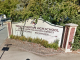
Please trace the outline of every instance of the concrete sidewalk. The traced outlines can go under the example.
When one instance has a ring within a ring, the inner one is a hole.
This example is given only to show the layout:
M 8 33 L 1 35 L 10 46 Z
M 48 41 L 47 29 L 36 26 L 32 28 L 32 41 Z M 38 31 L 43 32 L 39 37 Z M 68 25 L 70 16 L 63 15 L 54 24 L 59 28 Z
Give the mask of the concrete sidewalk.
M 24 51 L 15 47 L 10 46 L 8 51 L 5 51 L 1 59 L 2 60 L 28 60 L 26 59 L 35 60 L 80 60 L 80 54 L 76 53 L 63 53 L 51 56 L 42 56 L 35 54 L 32 53 L 27 51 Z M 1 55 L 3 51 L 2 52 L 0 48 L 0 55 Z

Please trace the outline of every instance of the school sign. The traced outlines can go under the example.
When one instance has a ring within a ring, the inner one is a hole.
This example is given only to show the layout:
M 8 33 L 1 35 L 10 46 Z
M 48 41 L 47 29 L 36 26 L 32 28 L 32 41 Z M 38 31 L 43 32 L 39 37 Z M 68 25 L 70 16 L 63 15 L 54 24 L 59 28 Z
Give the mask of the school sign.
M 75 41 L 74 40 L 73 38 L 75 34 L 76 28 L 78 25 L 70 23 L 71 24 L 66 24 L 65 28 L 64 30 L 63 26 L 56 25 L 52 24 L 49 22 L 45 22 L 43 19 L 39 18 L 37 22 L 37 25 L 34 20 L 30 19 L 23 23 L 24 22 L 15 22 L 17 23 L 13 22 L 11 24 L 11 21 L 7 21 L 8 31 L 9 32 L 8 36 L 10 36 L 12 34 L 17 36 L 21 36 L 22 34 L 26 37 L 38 38 L 36 37 L 47 40 L 50 44 L 51 43 L 57 40 L 59 40 L 59 42 L 58 46 L 61 47 L 65 48 L 65 52 L 71 52 L 70 48 L 71 49 L 70 41 L 71 42 Z

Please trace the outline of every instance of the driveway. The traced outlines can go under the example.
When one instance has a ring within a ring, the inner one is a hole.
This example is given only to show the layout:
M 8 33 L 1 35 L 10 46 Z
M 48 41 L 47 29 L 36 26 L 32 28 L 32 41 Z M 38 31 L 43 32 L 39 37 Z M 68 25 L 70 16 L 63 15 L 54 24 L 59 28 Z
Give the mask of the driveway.
M 7 25 L 2 25 L 4 26 L 0 26 L 0 46 L 8 36 L 7 29 Z

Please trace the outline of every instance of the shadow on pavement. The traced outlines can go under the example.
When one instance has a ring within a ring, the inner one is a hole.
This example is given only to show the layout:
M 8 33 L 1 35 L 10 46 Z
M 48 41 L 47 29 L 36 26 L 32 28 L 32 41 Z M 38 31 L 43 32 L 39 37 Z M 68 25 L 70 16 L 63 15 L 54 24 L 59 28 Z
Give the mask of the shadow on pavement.
M 6 44 L 4 45 L 8 47 L 3 47 L 2 49 L 3 53 L 1 55 L 0 60 L 2 56 L 3 56 L 4 52 L 9 50 L 9 47 L 8 46 L 13 44 Z
M 3 57 L 4 52 L 9 50 L 9 47 L 3 47 L 2 50 L 3 52 L 0 58 L 1 59 L 2 55 Z
M 0 31 L 1 31 L 7 27 L 3 27 L 5 28 L 0 29 Z
M 29 60 L 31 59 L 27 59 L 25 60 Z

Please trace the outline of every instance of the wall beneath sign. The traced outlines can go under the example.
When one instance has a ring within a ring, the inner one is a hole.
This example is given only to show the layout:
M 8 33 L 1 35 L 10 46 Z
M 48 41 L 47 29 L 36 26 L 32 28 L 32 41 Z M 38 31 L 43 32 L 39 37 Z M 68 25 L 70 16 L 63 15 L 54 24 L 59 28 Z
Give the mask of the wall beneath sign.
M 21 36 L 23 30 L 23 35 L 26 37 L 38 38 L 36 37 L 41 38 L 46 40 L 50 43 L 51 43 L 58 39 L 59 40 L 59 44 L 58 44 L 60 48 L 61 42 L 63 31 L 63 26 L 60 26 L 52 24 L 48 22 L 44 22 L 43 19 L 38 19 L 38 21 L 36 25 L 35 22 L 34 23 L 32 19 L 28 19 L 30 20 L 26 21 L 26 23 L 21 23 L 23 22 L 17 23 L 12 23 L 12 27 L 13 35 L 20 36 Z

